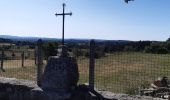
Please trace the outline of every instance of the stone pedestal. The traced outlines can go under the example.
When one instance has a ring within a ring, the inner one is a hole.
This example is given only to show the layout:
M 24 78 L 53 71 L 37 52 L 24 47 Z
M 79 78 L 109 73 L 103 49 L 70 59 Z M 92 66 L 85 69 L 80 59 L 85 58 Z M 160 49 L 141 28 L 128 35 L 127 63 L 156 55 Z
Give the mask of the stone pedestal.
M 59 52 L 65 54 L 59 54 L 58 56 L 54 56 L 50 57 L 46 66 L 43 77 L 42 82 L 42 89 L 45 91 L 49 92 L 49 94 L 53 94 L 57 96 L 57 95 L 60 96 L 61 100 L 66 99 L 68 99 L 68 94 L 69 96 L 71 92 L 77 85 L 77 84 L 79 77 L 78 70 L 78 66 L 75 58 L 65 53 L 67 53 L 65 49 L 64 52 Z M 56 100 L 58 100 L 57 98 Z
M 76 86 L 78 81 L 78 70 L 77 66 L 76 59 L 72 57 L 61 57 L 61 58 L 57 56 L 52 56 L 54 57 L 50 57 L 46 67 L 45 70 L 43 79 L 42 84 L 42 88 L 46 90 L 61 91 L 67 91 Z

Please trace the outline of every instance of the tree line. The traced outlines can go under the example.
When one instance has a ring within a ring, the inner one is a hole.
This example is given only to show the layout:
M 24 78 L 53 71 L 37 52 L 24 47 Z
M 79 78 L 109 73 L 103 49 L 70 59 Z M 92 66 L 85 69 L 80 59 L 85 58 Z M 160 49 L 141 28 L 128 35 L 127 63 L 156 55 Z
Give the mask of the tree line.
M 165 41 L 135 41 L 113 40 L 95 40 L 95 58 L 99 58 L 105 56 L 106 53 L 123 52 L 141 52 L 157 54 L 169 54 L 170 52 L 170 38 L 169 38 Z M 75 56 L 79 57 L 82 56 L 89 57 L 89 40 L 85 41 L 78 41 L 70 42 L 72 41 L 66 42 L 66 45 L 68 46 Z M 57 53 L 57 49 L 60 44 L 59 42 L 51 41 L 44 41 L 43 43 L 43 47 L 44 55 L 46 59 L 50 56 L 56 55 Z M 19 48 L 22 46 L 28 46 L 29 49 L 35 49 L 35 48 L 37 44 L 36 42 L 28 41 L 14 41 L 7 39 L 1 39 L 0 37 L 0 43 L 6 43 L 6 42 L 10 43 L 15 44 L 16 47 Z M 4 46 L 2 47 L 6 49 L 10 49 L 14 46 L 12 45 L 10 45 L 8 46 Z M 2 48 L 1 46 L 0 48 Z

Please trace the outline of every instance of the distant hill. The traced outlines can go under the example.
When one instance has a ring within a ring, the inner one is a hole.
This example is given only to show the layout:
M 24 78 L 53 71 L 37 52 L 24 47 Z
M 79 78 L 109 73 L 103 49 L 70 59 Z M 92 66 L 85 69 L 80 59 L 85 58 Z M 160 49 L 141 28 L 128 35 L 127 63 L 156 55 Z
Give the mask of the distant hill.
M 46 40 L 50 40 L 48 41 L 53 40 L 58 40 L 54 38 L 47 38 L 33 37 L 22 37 L 18 36 L 4 35 L 0 35 L 0 38 L 7 39 L 9 39 L 13 41 L 27 41 L 34 42 L 38 40 L 39 39 Z
M 0 38 L 5 40 L 6 39 L 8 41 L 24 41 L 35 42 L 39 40 L 37 39 L 42 39 L 44 41 L 53 41 L 60 42 L 61 40 L 62 39 L 54 38 L 47 38 L 43 37 L 45 38 L 35 37 L 22 37 L 18 36 L 4 35 L 0 35 Z M 95 39 L 96 42 L 100 44 L 101 42 L 101 44 L 106 43 L 116 44 L 121 43 L 122 44 L 127 43 L 132 41 L 124 40 L 109 40 Z M 83 43 L 88 42 L 92 39 L 65 39 L 65 42 L 70 43 Z
M 43 37 L 45 38 L 39 37 L 22 37 L 18 36 L 4 35 L 0 35 L 0 38 L 4 40 L 7 39 L 5 40 L 18 41 L 24 41 L 35 42 L 39 40 L 37 39 L 42 39 L 44 41 L 53 41 L 60 42 L 61 40 L 62 39 L 54 38 L 47 38 Z M 91 40 L 87 39 L 65 39 L 65 42 L 73 42 L 71 43 L 78 42 L 87 42 Z
M 11 39 L 1 38 L 0 36 L 0 43 L 11 43 L 13 41 Z

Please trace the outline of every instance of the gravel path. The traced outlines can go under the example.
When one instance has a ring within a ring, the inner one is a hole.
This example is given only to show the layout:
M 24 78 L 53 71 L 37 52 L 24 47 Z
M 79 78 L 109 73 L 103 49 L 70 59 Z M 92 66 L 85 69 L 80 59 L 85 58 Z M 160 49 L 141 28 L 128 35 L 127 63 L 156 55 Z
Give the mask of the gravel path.
M 124 94 L 116 94 L 111 92 L 105 91 L 99 91 L 100 94 L 106 98 L 113 99 L 114 98 L 120 100 L 168 100 L 168 99 L 154 98 L 146 96 L 142 96 L 136 95 L 135 96 Z

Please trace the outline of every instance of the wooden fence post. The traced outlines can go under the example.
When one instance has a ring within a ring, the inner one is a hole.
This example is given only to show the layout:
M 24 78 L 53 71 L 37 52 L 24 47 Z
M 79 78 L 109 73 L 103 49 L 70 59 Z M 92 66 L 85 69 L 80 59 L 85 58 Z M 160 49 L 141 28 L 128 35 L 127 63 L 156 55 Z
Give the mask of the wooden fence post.
M 21 54 L 22 60 L 22 69 L 24 67 L 24 63 L 25 57 L 24 50 Z
M 34 57 L 35 65 L 37 65 L 37 47 L 36 45 L 34 52 Z
M 4 53 L 4 49 L 2 49 L 1 58 L 1 71 L 5 72 L 4 67 L 3 69 L 4 61 L 4 55 L 5 57 Z
M 94 74 L 95 60 L 95 42 L 96 41 L 92 40 L 90 42 L 90 50 L 89 54 L 90 52 L 89 58 L 90 56 L 89 61 L 89 88 L 92 90 L 94 90 Z
M 40 86 L 41 86 L 42 77 L 43 73 L 43 62 L 42 49 L 42 41 L 40 38 L 38 41 L 37 54 L 37 61 L 38 59 L 37 66 L 37 85 Z

